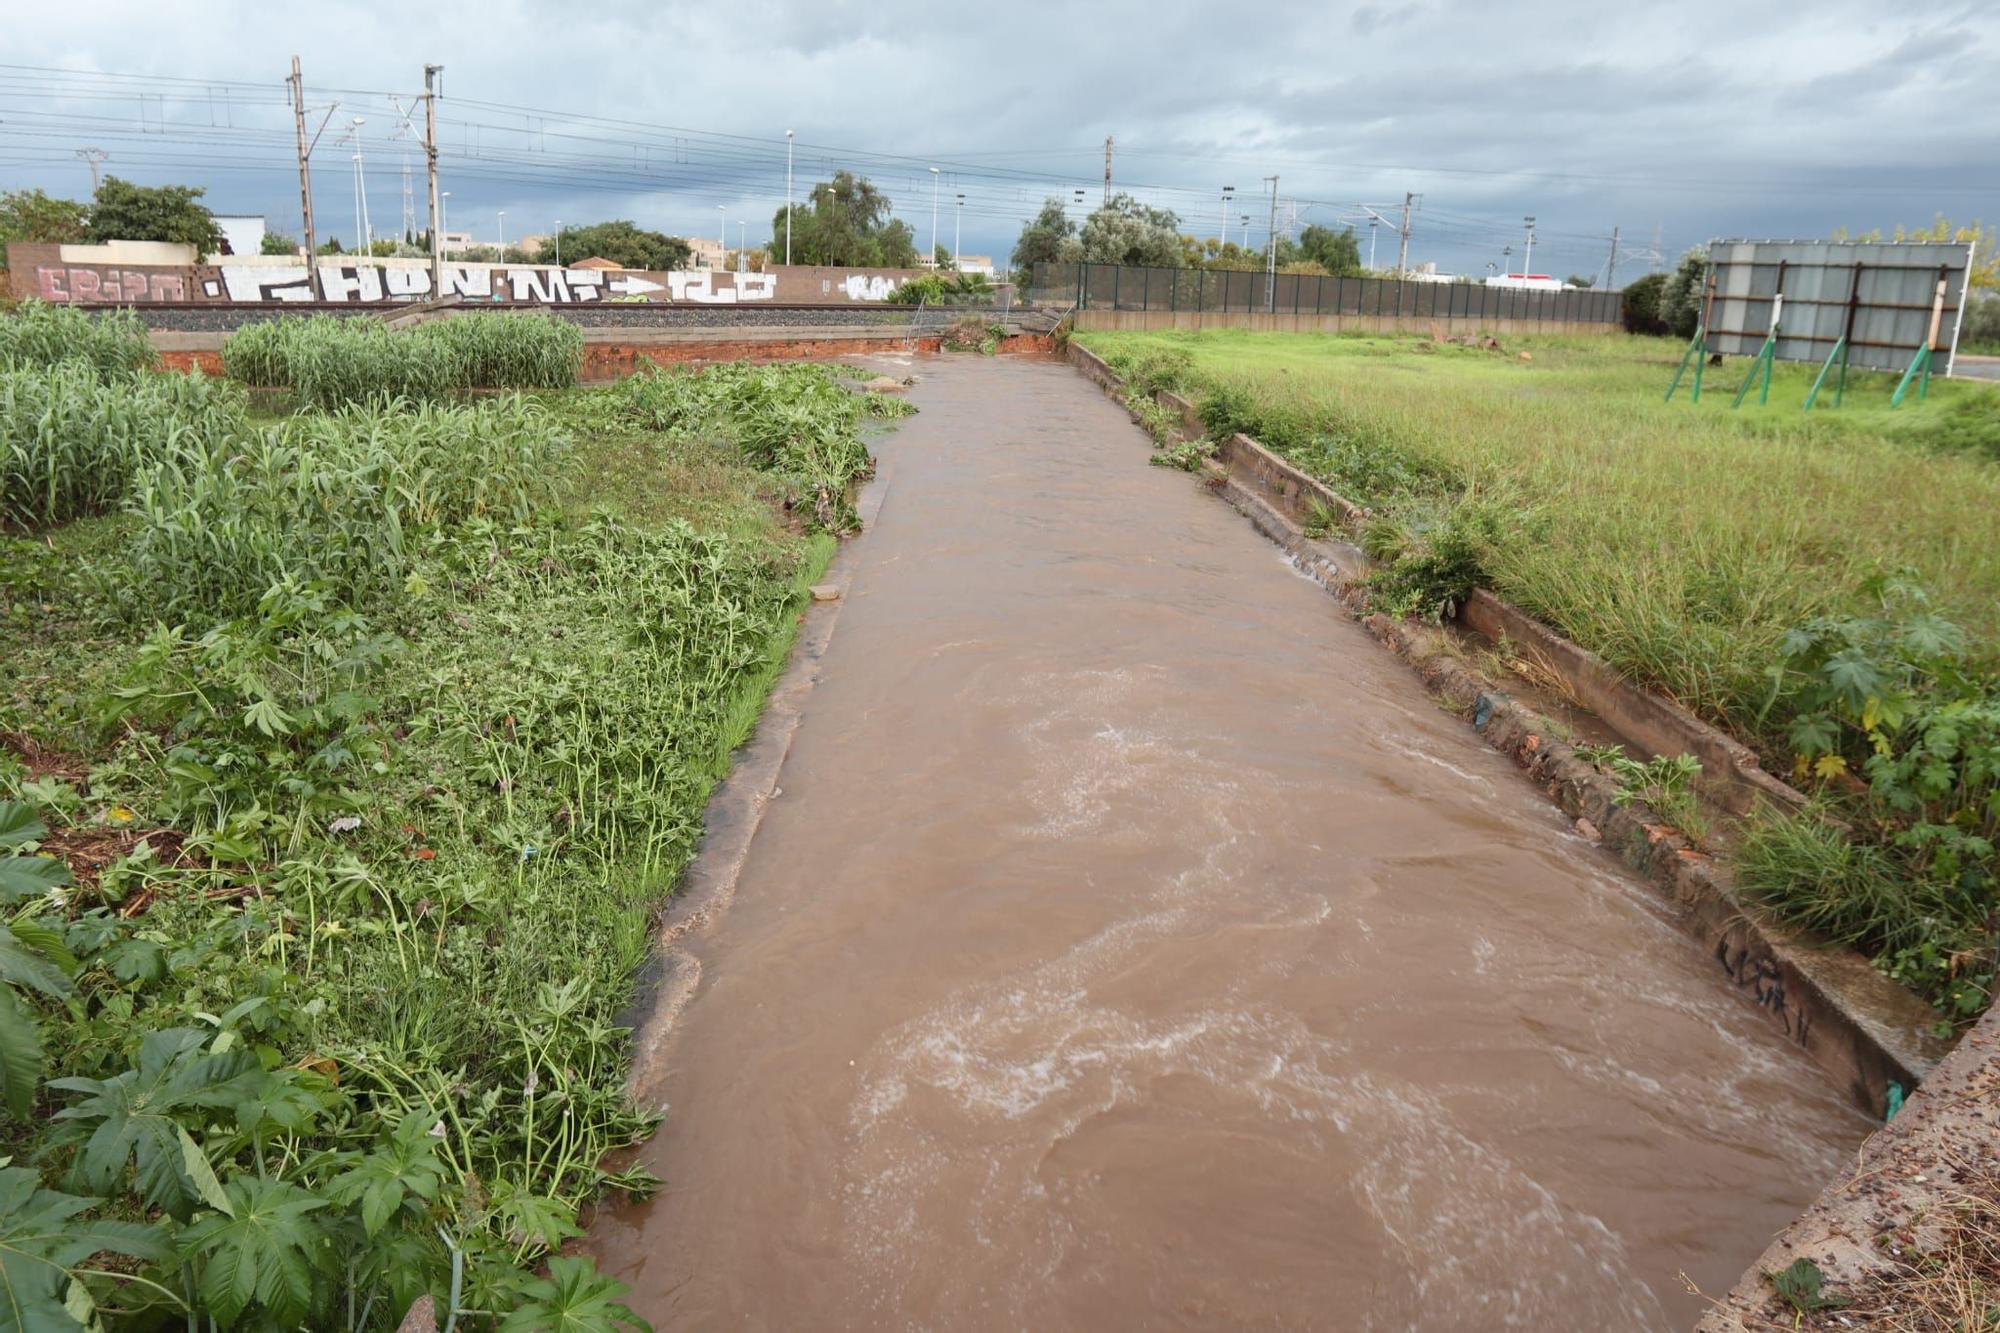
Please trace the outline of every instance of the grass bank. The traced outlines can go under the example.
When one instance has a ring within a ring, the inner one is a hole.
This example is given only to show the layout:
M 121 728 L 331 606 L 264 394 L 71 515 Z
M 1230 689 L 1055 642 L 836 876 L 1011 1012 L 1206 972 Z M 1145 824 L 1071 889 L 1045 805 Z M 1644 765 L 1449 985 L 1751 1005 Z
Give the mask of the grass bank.
M 1757 744 L 1774 766 L 1814 788 L 1861 831 L 1852 841 L 1812 821 L 1763 829 L 1753 840 L 1745 877 L 1783 914 L 1855 941 L 1960 1021 L 1983 1009 L 1992 988 L 2000 793 L 2000 547 L 1989 534 L 2000 491 L 2000 396 L 1990 386 L 1934 381 L 1928 401 L 1891 411 L 1892 376 L 1851 377 L 1841 410 L 1800 411 L 1813 368 L 1780 366 L 1768 404 L 1729 408 L 1742 363 L 1710 370 L 1702 403 L 1660 401 L 1681 349 L 1663 340 L 1614 337 L 1517 338 L 1498 348 L 1413 339 L 1221 332 L 1078 335 L 1138 384 L 1192 391 L 1213 434 L 1245 430 L 1374 513 L 1363 543 L 1383 566 L 1375 596 L 1396 613 L 1439 616 L 1476 585 L 1492 587 L 1642 682 Z
M 180 1325 L 388 1328 L 426 1291 L 464 1327 L 607 1329 L 632 1325 L 616 1284 L 557 1252 L 593 1196 L 652 1183 L 606 1162 L 653 1124 L 623 1096 L 627 1035 L 616 1026 L 657 909 L 693 853 L 707 796 L 754 723 L 869 458 L 859 435 L 871 406 L 814 366 L 727 367 L 575 390 L 421 407 L 367 393 L 367 371 L 397 344 L 320 372 L 354 389 L 335 410 L 259 416 L 236 385 L 143 374 L 143 356 L 67 357 L 64 338 L 0 327 L 0 407 L 22 405 L 9 422 L 0 561 L 0 1066 L 0 1284 L 31 1328 Z M 58 390 L 73 412 L 34 411 Z

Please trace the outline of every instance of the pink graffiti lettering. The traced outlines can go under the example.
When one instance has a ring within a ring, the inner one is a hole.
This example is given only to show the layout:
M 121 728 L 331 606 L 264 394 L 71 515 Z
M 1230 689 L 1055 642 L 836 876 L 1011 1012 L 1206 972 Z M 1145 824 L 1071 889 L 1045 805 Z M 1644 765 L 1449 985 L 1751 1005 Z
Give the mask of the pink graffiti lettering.
M 156 274 L 151 276 L 150 289 L 151 299 L 158 301 L 184 301 L 188 298 L 185 281 L 180 274 Z
M 74 268 L 69 271 L 69 279 L 72 292 L 72 299 L 76 301 L 96 301 L 101 295 L 101 278 L 94 270 Z
M 50 302 L 69 302 L 71 298 L 66 286 L 67 271 L 59 267 L 39 266 L 37 270 L 38 294 L 42 300 Z

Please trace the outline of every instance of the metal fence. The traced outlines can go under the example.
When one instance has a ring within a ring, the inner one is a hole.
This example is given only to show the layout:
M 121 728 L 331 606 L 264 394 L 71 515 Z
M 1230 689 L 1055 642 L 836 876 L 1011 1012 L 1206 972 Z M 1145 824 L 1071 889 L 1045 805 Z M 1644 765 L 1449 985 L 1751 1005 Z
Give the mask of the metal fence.
M 1621 300 L 1619 292 L 1583 290 L 1537 291 L 1485 286 L 1481 283 L 1280 274 L 1273 279 L 1260 272 L 1092 264 L 1040 263 L 1035 266 L 1029 299 L 1052 303 L 1074 303 L 1079 310 L 1181 311 L 1197 313 L 1268 313 L 1316 316 L 1338 315 L 1563 323 L 1618 324 Z

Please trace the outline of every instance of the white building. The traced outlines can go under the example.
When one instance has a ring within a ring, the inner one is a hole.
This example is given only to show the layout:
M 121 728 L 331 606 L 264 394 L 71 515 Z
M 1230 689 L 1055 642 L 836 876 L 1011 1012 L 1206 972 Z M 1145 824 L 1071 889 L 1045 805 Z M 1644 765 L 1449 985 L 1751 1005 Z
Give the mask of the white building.
M 252 256 L 260 254 L 267 229 L 266 218 L 262 215 L 230 215 L 214 214 L 213 219 L 225 240 L 228 252 L 234 256 Z

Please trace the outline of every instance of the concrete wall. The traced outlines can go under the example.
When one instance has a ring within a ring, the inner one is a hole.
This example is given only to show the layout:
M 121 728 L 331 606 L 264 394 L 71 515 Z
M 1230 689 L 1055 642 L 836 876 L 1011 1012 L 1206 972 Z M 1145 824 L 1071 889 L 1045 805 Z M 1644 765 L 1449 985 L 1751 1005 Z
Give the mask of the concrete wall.
M 1620 326 L 1595 322 L 1438 316 L 1262 314 L 1239 311 L 1217 312 L 1121 310 L 1086 309 L 1074 313 L 1074 327 L 1080 331 L 1148 331 L 1186 329 L 1235 328 L 1282 332 L 1362 333 L 1428 333 L 1436 331 L 1447 336 L 1474 334 L 1513 335 L 1536 333 L 1620 333 Z

